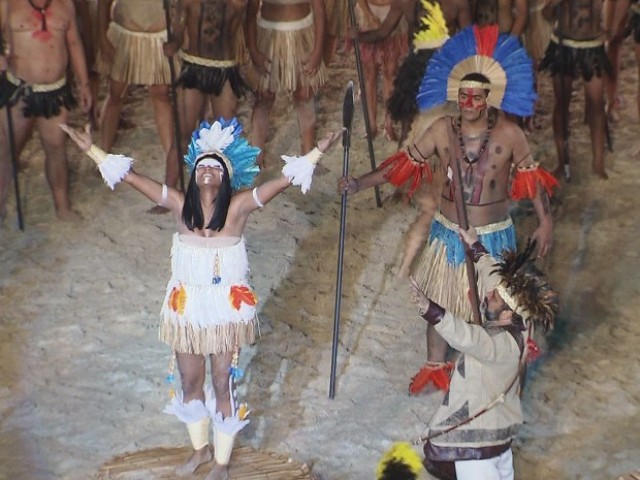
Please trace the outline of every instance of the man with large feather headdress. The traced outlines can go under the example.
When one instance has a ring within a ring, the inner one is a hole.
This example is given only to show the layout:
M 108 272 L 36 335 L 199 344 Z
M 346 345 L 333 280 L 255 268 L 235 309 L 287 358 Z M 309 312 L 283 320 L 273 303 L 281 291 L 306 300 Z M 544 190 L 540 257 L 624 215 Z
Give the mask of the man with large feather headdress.
M 549 197 L 557 181 L 534 161 L 524 133 L 516 124 L 508 120 L 502 112 L 524 117 L 533 115 L 535 98 L 532 63 L 517 38 L 506 34 L 499 34 L 497 24 L 483 28 L 468 27 L 448 40 L 430 60 L 417 97 L 418 106 L 424 110 L 452 101 L 458 103 L 459 115 L 441 117 L 436 121 L 414 142 L 382 163 L 379 168 L 356 179 L 351 176 L 339 179 L 338 188 L 351 194 L 366 188 L 388 182 L 396 186 L 408 185 L 408 195 L 412 196 L 421 183 L 431 181 L 431 163 L 446 177 L 441 193 L 440 206 L 431 225 L 428 240 L 413 263 L 413 274 L 420 287 L 435 301 L 461 318 L 472 318 L 472 313 L 467 291 L 469 287 L 463 247 L 456 230 L 466 217 L 470 226 L 476 227 L 483 243 L 492 255 L 499 256 L 505 248 L 515 248 L 515 230 L 508 212 L 511 200 L 530 199 L 541 223 L 531 236 L 537 243 L 537 256 L 545 256 L 550 249 L 552 240 L 552 224 Z M 445 362 L 448 346 L 431 326 L 427 328 L 428 361 L 412 381 L 409 392 L 417 394 L 431 382 L 438 388 L 447 389 L 452 365 Z M 462 192 L 463 202 L 455 198 L 455 191 Z

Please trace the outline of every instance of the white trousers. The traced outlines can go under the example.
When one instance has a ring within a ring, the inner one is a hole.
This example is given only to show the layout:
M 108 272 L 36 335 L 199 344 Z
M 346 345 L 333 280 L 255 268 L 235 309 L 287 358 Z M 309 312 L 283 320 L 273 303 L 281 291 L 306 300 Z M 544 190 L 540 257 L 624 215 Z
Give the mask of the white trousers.
M 456 475 L 458 480 L 514 480 L 513 458 L 511 448 L 499 455 L 495 457 L 479 460 L 468 460 L 455 462 Z

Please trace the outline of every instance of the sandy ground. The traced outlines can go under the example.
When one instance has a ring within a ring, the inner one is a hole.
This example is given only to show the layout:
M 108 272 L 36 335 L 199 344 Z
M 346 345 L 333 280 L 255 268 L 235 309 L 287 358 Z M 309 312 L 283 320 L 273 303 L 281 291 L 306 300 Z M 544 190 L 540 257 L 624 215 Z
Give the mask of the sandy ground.
M 12 202 L 5 228 L 0 231 L 0 479 L 88 479 L 109 459 L 124 452 L 188 444 L 187 432 L 173 417 L 160 413 L 169 396 L 164 382 L 171 352 L 157 340 L 158 315 L 169 270 L 168 256 L 173 226 L 170 217 L 148 215 L 149 202 L 126 185 L 110 192 L 81 153 L 69 145 L 73 203 L 85 219 L 79 224 L 56 223 L 42 168 L 42 153 L 37 142 L 31 142 L 22 156 L 24 167 L 20 176 L 27 231 L 17 230 Z M 246 376 L 239 393 L 253 407 L 252 421 L 238 439 L 243 444 L 288 455 L 310 465 L 319 479 L 372 479 L 379 455 L 395 440 L 416 440 L 442 396 L 438 393 L 408 397 L 407 382 L 425 360 L 424 324 L 410 304 L 406 283 L 395 276 L 402 257 L 404 233 L 418 213 L 415 205 L 390 200 L 393 189 L 383 188 L 384 206 L 377 209 L 372 191 L 348 199 L 336 398 L 328 399 L 335 294 L 340 202 L 334 185 L 342 170 L 343 150 L 338 146 L 322 161 L 328 171 L 314 179 L 312 190 L 305 196 L 292 187 L 250 218 L 247 232 L 253 283 L 260 295 L 261 339 L 241 354 Z M 573 182 L 563 186 L 554 203 L 555 246 L 543 266 L 563 298 L 555 333 L 544 343 L 544 355 L 530 368 L 524 403 L 526 421 L 514 445 L 517 479 L 609 479 L 640 467 L 640 374 L 637 369 L 640 326 L 635 316 L 640 306 L 637 195 L 640 153 L 635 95 L 637 72 L 630 42 L 625 44 L 621 90 L 627 104 L 622 122 L 613 127 L 615 151 L 606 157 L 610 180 L 601 182 L 590 175 L 589 131 L 583 123 L 582 92 L 576 89 L 572 123 Z M 137 170 L 161 180 L 164 162 L 145 93 L 137 90 L 125 112 L 137 128 L 122 131 L 114 149 L 138 159 Z M 346 83 L 357 78 L 347 59 L 341 57 L 331 71 L 331 81 L 318 100 L 319 134 L 342 126 L 341 106 Z M 279 100 L 273 114 L 268 151 L 274 165 L 278 154 L 298 152 L 296 120 L 286 100 Z M 532 150 L 546 167 L 554 168 L 555 154 L 549 120 L 551 107 L 549 79 L 542 79 L 543 129 L 530 135 Z M 362 116 L 358 109 L 350 158 L 352 172 L 359 175 L 369 168 Z M 513 211 L 521 238 L 532 232 L 536 221 L 529 206 L 521 205 Z M 375 142 L 378 163 L 394 150 L 394 145 L 377 138 Z M 240 117 L 246 122 L 250 106 L 244 105 Z

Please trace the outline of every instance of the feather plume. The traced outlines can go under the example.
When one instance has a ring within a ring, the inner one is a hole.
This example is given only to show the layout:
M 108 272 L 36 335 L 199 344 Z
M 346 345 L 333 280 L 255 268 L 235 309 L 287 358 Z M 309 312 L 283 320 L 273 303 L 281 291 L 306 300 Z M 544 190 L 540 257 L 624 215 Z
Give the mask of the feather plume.
M 377 467 L 376 480 L 416 480 L 423 467 L 421 459 L 409 443 L 405 442 L 398 442 L 393 445 L 383 456 Z
M 527 318 L 540 326 L 545 333 L 554 327 L 554 320 L 559 308 L 558 294 L 552 289 L 544 275 L 535 265 L 531 256 L 536 246 L 536 242 L 529 240 L 522 254 L 512 250 L 505 251 L 502 256 L 502 262 L 498 263 L 496 269 L 491 273 L 498 273 L 502 278 L 502 283 L 519 306 L 527 312 Z
M 104 181 L 109 188 L 113 190 L 116 184 L 120 182 L 129 172 L 133 163 L 131 158 L 121 155 L 108 154 L 98 165 L 99 170 Z

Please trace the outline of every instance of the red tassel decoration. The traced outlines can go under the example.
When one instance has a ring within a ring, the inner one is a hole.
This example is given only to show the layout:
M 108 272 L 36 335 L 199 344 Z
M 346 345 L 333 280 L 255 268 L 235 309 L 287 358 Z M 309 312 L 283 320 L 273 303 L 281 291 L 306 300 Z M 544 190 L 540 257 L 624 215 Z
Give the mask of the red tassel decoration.
M 528 340 L 527 338 L 527 347 L 528 355 L 527 360 L 528 362 L 532 362 L 536 360 L 541 354 L 541 350 L 537 344 L 533 339 L 529 338 Z
M 450 362 L 445 362 L 441 363 L 437 362 L 432 362 L 426 364 L 412 379 L 409 389 L 410 394 L 415 395 L 419 393 L 431 382 L 438 390 L 449 391 L 451 373 L 454 365 Z
M 394 186 L 399 187 L 403 185 L 411 179 L 411 183 L 407 195 L 410 199 L 423 181 L 431 183 L 432 179 L 432 172 L 428 162 L 417 162 L 412 159 L 404 149 L 394 154 L 388 158 L 380 165 L 379 169 L 389 169 L 385 174 L 385 178 Z
M 512 183 L 511 194 L 511 198 L 515 200 L 528 199 L 533 199 L 537 194 L 537 187 L 538 183 L 544 188 L 549 196 L 552 196 L 553 191 L 553 187 L 559 186 L 557 179 L 550 173 L 535 164 L 530 167 L 518 168 Z

